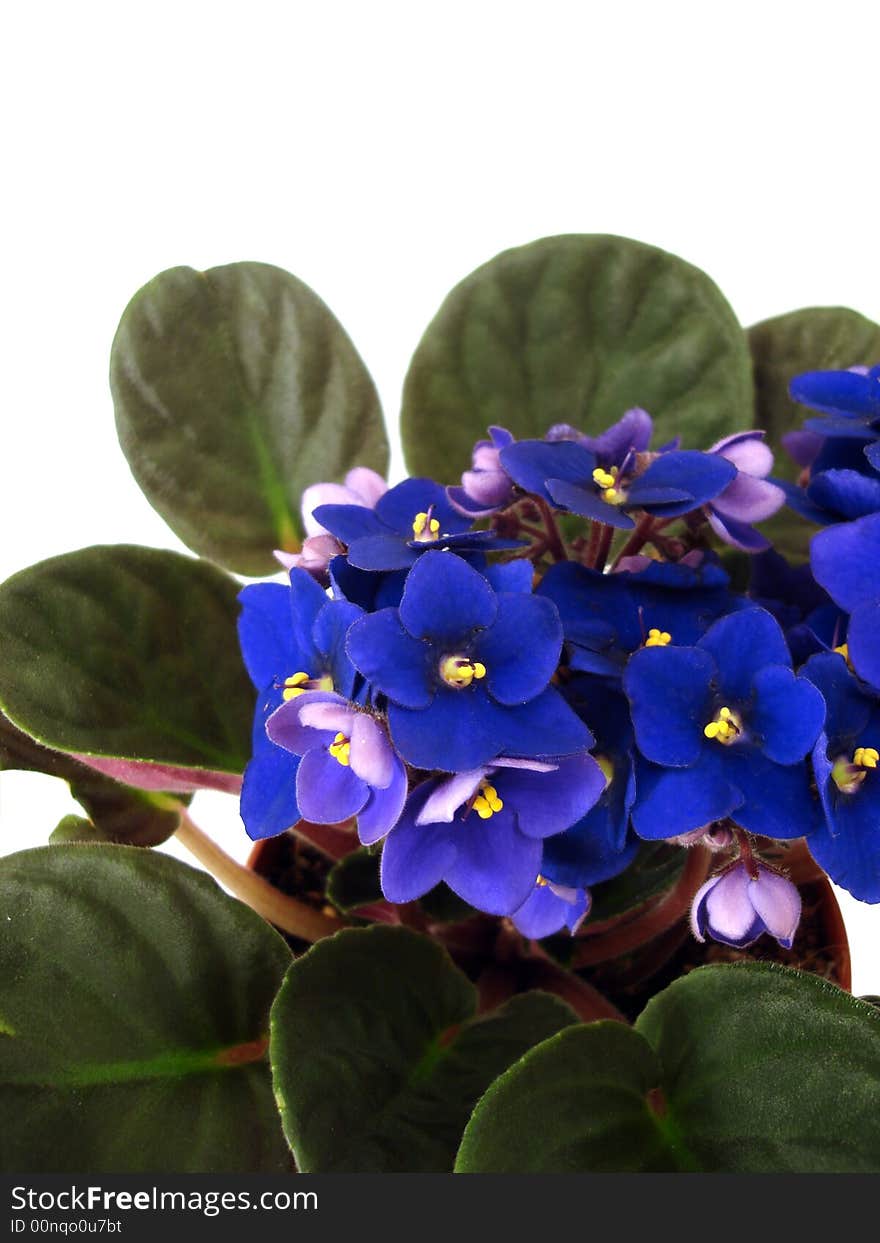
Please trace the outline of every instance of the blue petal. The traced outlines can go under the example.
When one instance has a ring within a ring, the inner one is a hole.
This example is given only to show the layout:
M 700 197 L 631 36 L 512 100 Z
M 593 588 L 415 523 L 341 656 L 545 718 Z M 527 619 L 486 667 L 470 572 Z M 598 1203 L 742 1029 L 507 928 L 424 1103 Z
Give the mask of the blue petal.
M 439 552 L 426 552 L 409 573 L 400 607 L 400 621 L 414 639 L 430 638 L 439 644 L 455 645 L 465 641 L 473 631 L 491 626 L 497 614 L 496 595 L 485 578 L 455 554 Z
M 880 601 L 862 603 L 854 609 L 850 618 L 847 634 L 847 641 L 849 656 L 855 671 L 864 681 L 874 688 L 880 689 Z
M 356 540 L 375 534 L 387 533 L 387 528 L 373 509 L 358 505 L 328 504 L 316 507 L 312 514 L 317 522 L 344 544 L 349 545 Z
M 437 657 L 430 646 L 415 639 L 403 629 L 396 609 L 389 608 L 361 617 L 348 630 L 347 651 L 349 658 L 369 683 L 393 702 L 414 709 L 425 709 L 433 700 L 436 675 L 435 664 Z
M 391 533 L 381 533 L 353 540 L 348 549 L 348 560 L 354 567 L 367 571 L 392 571 L 406 569 L 417 560 L 418 553 L 399 536 Z
M 880 824 L 878 820 L 876 791 L 864 787 L 857 793 L 839 798 L 835 815 L 836 831 L 833 835 L 824 825 L 807 838 L 807 843 L 814 858 L 834 883 L 845 889 L 861 902 L 880 903 Z
M 547 481 L 547 488 L 555 504 L 583 517 L 620 529 L 632 529 L 635 525 L 633 521 L 619 506 L 611 505 L 602 498 L 591 481 L 576 484 L 564 480 L 552 479 Z
M 870 464 L 875 470 L 880 471 L 880 440 L 878 440 L 864 447 L 864 454 Z
M 748 726 L 758 737 L 758 744 L 766 757 L 780 765 L 794 764 L 804 759 L 815 743 L 824 722 L 825 706 L 823 697 L 811 682 L 795 676 L 789 667 L 769 664 L 756 674 L 753 683 L 756 704 L 748 719 Z
M 334 824 L 349 820 L 364 807 L 370 792 L 367 783 L 357 776 L 349 766 L 342 765 L 321 746 L 308 751 L 302 758 L 297 773 L 297 799 L 303 818 L 317 824 Z
M 391 781 L 386 789 L 371 789 L 367 802 L 358 814 L 357 823 L 359 839 L 363 844 L 368 845 L 380 840 L 392 829 L 401 817 L 406 800 L 408 784 L 406 768 L 395 755 Z
M 594 745 L 593 735 L 554 687 L 549 687 L 527 704 L 504 708 L 494 704 L 496 736 L 499 745 L 495 754 L 543 760 L 555 759 L 586 751 Z
M 523 904 L 535 883 L 540 870 L 542 848 L 540 840 L 525 837 L 516 830 L 513 814 L 506 814 L 506 808 L 485 821 L 472 814 L 464 823 L 456 822 L 457 838 L 457 856 L 444 875 L 445 882 L 463 899 L 478 909 L 494 915 L 509 915 Z
M 752 746 L 734 746 L 720 749 L 724 753 L 725 767 L 728 778 L 742 792 L 743 804 L 732 813 L 735 821 L 749 832 L 783 840 L 805 836 L 817 828 L 821 818 L 819 804 L 811 790 L 807 763 L 782 766 L 771 762 Z
M 524 904 L 513 913 L 512 918 L 514 925 L 523 936 L 537 940 L 554 934 L 570 923 L 580 922 L 587 912 L 588 906 L 587 894 L 581 891 L 576 902 L 572 903 L 554 893 L 549 885 L 536 885 Z
M 713 697 L 711 684 L 716 675 L 715 663 L 710 655 L 698 647 L 667 647 L 642 648 L 631 659 L 624 674 L 623 687 L 630 701 L 637 745 L 645 757 L 664 766 L 683 767 L 696 763 L 705 748 L 704 726 L 712 719 Z
M 823 696 L 827 709 L 825 732 L 835 750 L 852 750 L 867 726 L 872 713 L 878 706 L 877 700 L 871 698 L 864 693 L 851 673 L 843 656 L 837 653 L 825 653 L 813 655 L 801 670 L 802 675 L 816 686 Z
M 545 485 L 548 479 L 565 480 L 573 483 L 590 481 L 596 465 L 596 455 L 571 441 L 551 442 L 536 440 L 524 440 L 503 448 L 500 452 L 500 464 L 518 486 L 529 492 L 539 495 L 552 504 L 552 499 Z
M 534 570 L 531 563 L 527 558 L 519 558 L 505 563 L 497 563 L 487 566 L 484 572 L 486 579 L 497 593 L 531 593 Z
M 811 563 L 816 580 L 826 589 L 833 600 L 845 611 L 852 612 L 860 603 L 880 599 L 880 514 L 874 514 L 849 522 L 830 527 L 814 536 L 810 547 Z
M 460 823 L 417 825 L 416 818 L 428 796 L 436 786 L 437 782 L 427 782 L 420 785 L 410 798 L 398 823 L 388 835 L 383 849 L 380 871 L 380 880 L 383 893 L 387 900 L 401 904 L 415 900 L 431 890 L 442 880 L 455 859 L 457 851 L 456 841 L 462 827 Z
M 561 885 L 586 888 L 617 876 L 627 868 L 639 849 L 639 839 L 630 836 L 622 848 L 616 844 L 617 826 L 606 805 L 600 803 L 582 820 L 565 832 L 545 841 L 542 872 L 546 878 Z
M 592 756 L 583 755 L 563 759 L 554 771 L 543 773 L 522 769 L 499 768 L 492 776 L 492 782 L 505 805 L 514 811 L 519 831 L 530 837 L 545 838 L 562 832 L 576 823 L 593 807 L 603 792 L 605 784 L 604 774 Z
M 273 583 L 260 583 L 245 587 L 238 596 L 243 609 L 238 620 L 238 633 L 242 654 L 249 676 L 257 689 L 262 690 L 273 682 L 299 670 L 289 667 L 296 657 L 291 616 L 291 599 L 289 586 Z
M 528 703 L 547 686 L 558 665 L 562 646 L 562 627 L 555 605 L 545 596 L 503 594 L 497 597 L 498 612 L 494 624 L 476 638 L 473 655 L 486 666 L 486 684 L 491 695 L 502 704 Z
M 479 766 L 497 755 L 501 748 L 498 716 L 512 709 L 502 709 L 492 704 L 483 688 L 473 683 L 469 688 L 457 689 L 441 686 L 429 706 L 416 711 L 407 706 L 389 705 L 388 712 L 389 731 L 397 751 L 410 765 L 429 771 L 435 769 L 450 772 L 464 771 Z
M 245 770 L 240 801 L 240 813 L 249 837 L 254 840 L 278 835 L 297 823 L 301 818 L 296 796 L 296 777 L 299 759 L 271 742 L 265 734 L 265 713 L 259 712 L 255 718 L 253 736 L 253 755 Z
M 664 515 L 672 516 L 682 514 L 713 499 L 736 477 L 737 468 L 721 455 L 690 450 L 667 452 L 657 458 L 629 489 L 629 503 L 641 506 L 640 492 L 658 488 L 678 488 L 689 494 L 690 500 L 663 506 Z
M 633 827 L 640 837 L 650 840 L 660 840 L 698 829 L 734 813 L 742 801 L 742 794 L 729 780 L 720 763 L 720 746 L 715 753 L 708 752 L 700 765 L 685 769 L 662 768 L 639 759 L 636 765 L 636 801 L 632 814 Z
M 334 689 L 345 698 L 352 699 L 357 671 L 348 657 L 346 647 L 347 634 L 351 625 L 363 615 L 363 609 L 347 601 L 330 601 L 325 604 L 318 614 L 313 625 L 312 634 L 314 645 L 323 658 L 323 668 L 331 676 Z
M 880 511 L 880 479 L 851 470 L 827 470 L 815 476 L 807 487 L 807 497 L 818 506 L 846 520 L 851 520 Z
M 875 377 L 846 370 L 827 370 L 804 373 L 793 378 L 789 386 L 789 393 L 794 400 L 815 410 L 833 414 L 840 412 L 863 415 L 880 414 L 880 384 Z
M 376 514 L 387 527 L 408 540 L 413 537 L 413 523 L 417 514 L 430 511 L 440 524 L 440 531 L 445 534 L 453 534 L 468 530 L 472 524 L 470 519 L 460 514 L 450 503 L 444 486 L 426 478 L 409 478 L 389 490 L 381 497 L 376 506 Z
M 723 695 L 743 704 L 751 697 L 754 675 L 767 664 L 790 666 L 790 653 L 780 626 L 771 613 L 759 608 L 750 608 L 719 618 L 698 642 L 698 647 L 712 655 L 719 670 L 719 683 Z

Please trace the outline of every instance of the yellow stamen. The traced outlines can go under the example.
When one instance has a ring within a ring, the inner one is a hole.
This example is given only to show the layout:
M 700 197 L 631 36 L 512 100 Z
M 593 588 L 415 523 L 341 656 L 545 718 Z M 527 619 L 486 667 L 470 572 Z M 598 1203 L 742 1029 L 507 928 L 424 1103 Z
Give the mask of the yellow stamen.
M 833 648 L 834 652 L 841 655 L 845 660 L 848 666 L 852 669 L 847 642 Z
M 536 885 L 539 887 L 544 887 L 548 886 L 550 882 L 546 878 L 541 875 L 539 875 L 536 880 Z
M 599 755 L 594 757 L 602 772 L 605 778 L 605 785 L 606 789 L 612 782 L 614 774 L 614 768 L 613 763 L 609 758 Z
M 469 687 L 474 679 L 480 680 L 486 676 L 486 666 L 481 662 L 472 660 L 456 653 L 442 658 L 439 669 L 440 675 L 446 684 L 458 689 Z
M 416 538 L 422 542 L 428 542 L 436 537 L 440 531 L 440 522 L 431 516 L 430 512 L 419 512 L 415 517 L 412 526 L 413 533 Z
M 473 808 L 481 819 L 489 819 L 494 814 L 503 809 L 503 801 L 499 798 L 496 788 L 485 781 L 480 788 L 480 792 L 473 802 Z
M 727 706 L 723 706 L 716 715 L 715 719 L 709 722 L 704 728 L 704 734 L 707 738 L 715 740 L 728 745 L 738 737 L 742 729 L 742 723 L 738 715 Z
M 671 643 L 672 635 L 668 632 L 662 631 L 657 628 L 651 628 L 644 643 L 644 647 L 654 647 L 665 646 Z
M 341 765 L 346 767 L 350 765 L 350 741 L 342 732 L 338 732 L 335 736 L 334 741 L 329 747 L 329 752 Z
M 600 489 L 600 494 L 603 500 L 610 504 L 621 504 L 625 498 L 624 492 L 617 487 L 619 471 L 617 467 L 613 467 L 608 471 L 598 466 L 592 473 L 592 478 Z
M 859 767 L 871 769 L 877 768 L 880 761 L 880 753 L 874 748 L 858 747 L 855 751 L 853 758 L 853 764 Z
M 304 693 L 307 689 L 305 685 L 309 680 L 309 675 L 301 671 L 284 679 L 283 700 L 288 701 Z

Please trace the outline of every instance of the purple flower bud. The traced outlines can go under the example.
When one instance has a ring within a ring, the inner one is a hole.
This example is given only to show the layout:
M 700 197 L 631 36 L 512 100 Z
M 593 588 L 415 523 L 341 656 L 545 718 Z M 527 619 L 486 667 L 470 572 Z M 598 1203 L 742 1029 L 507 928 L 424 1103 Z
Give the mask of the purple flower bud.
M 344 484 L 320 482 L 307 487 L 302 495 L 301 508 L 305 532 L 309 537 L 326 534 L 326 529 L 313 517 L 313 511 L 321 505 L 329 504 L 355 505 L 372 510 L 388 489 L 388 485 L 384 478 L 376 472 L 366 467 L 356 467 L 346 474 Z
M 274 557 L 285 569 L 302 568 L 323 584 L 327 586 L 327 574 L 330 561 L 344 551 L 343 545 L 332 536 L 325 534 L 307 537 L 299 553 L 288 553 L 281 550 L 275 550 Z
M 457 511 L 466 516 L 476 519 L 487 516 L 510 503 L 513 496 L 513 482 L 501 465 L 499 456 L 501 449 L 512 443 L 515 437 L 503 427 L 489 427 L 490 440 L 478 442 L 474 448 L 472 458 L 472 469 L 463 473 L 461 487 L 452 487 L 447 490 L 448 499 Z
M 790 948 L 800 919 L 801 901 L 797 888 L 786 878 L 760 863 L 753 863 L 750 869 L 743 860 L 707 881 L 696 894 L 691 911 L 691 928 L 696 939 L 703 943 L 707 934 L 716 940 L 738 948 L 749 945 L 765 932 L 775 937 L 783 947 Z

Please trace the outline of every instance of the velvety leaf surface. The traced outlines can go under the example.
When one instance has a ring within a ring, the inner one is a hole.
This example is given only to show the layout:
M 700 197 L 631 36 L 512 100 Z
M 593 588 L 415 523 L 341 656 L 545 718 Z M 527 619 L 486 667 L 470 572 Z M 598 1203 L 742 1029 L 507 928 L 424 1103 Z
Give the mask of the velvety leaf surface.
M 707 448 L 715 439 L 752 423 L 751 365 L 744 333 L 723 295 L 704 273 L 668 252 L 619 236 L 574 234 L 546 238 L 498 255 L 455 286 L 427 329 L 413 357 L 403 391 L 402 432 L 407 462 L 412 474 L 433 474 L 451 483 L 469 465 L 472 445 L 492 423 L 509 428 L 518 438 L 542 437 L 551 425 L 562 421 L 596 434 L 633 406 L 642 406 L 656 419 L 655 446 L 681 433 L 686 448 Z
M 189 794 L 170 795 L 132 788 L 103 776 L 67 754 L 49 750 L 18 729 L 0 712 L 0 770 L 35 771 L 67 781 L 72 796 L 88 813 L 90 820 L 80 822 L 91 827 L 87 830 L 83 828 L 75 835 L 75 840 L 105 841 L 149 847 L 161 844 L 176 831 L 180 818 L 174 804 L 189 803 Z M 70 816 L 65 820 L 80 821 L 80 817 Z M 52 838 L 62 829 L 60 824 Z
M 870 364 L 880 361 L 880 326 L 852 309 L 841 307 L 813 307 L 795 311 L 762 321 L 748 329 L 748 339 L 753 358 L 756 401 L 755 426 L 764 429 L 776 456 L 774 474 L 794 481 L 801 470 L 782 448 L 782 435 L 802 426 L 811 411 L 791 400 L 787 387 L 794 376 L 807 371 L 845 368 L 858 364 Z M 810 537 L 819 529 L 785 506 L 771 519 L 761 524 L 760 529 L 782 553 L 796 560 L 807 559 Z
M 464 1172 L 655 1171 L 760 1172 L 880 1171 L 880 1013 L 815 976 L 768 964 L 703 967 L 678 980 L 651 1000 L 633 1029 L 603 1023 L 577 1027 L 534 1049 L 494 1083 L 476 1107 L 464 1136 L 455 1169 Z
M 265 1053 L 270 1006 L 291 957 L 281 938 L 247 907 L 225 895 L 210 877 L 166 856 L 123 846 L 54 845 L 9 856 L 0 861 L 0 1146 L 2 1169 L 35 1172 L 282 1172 L 291 1166 L 275 1106 Z
M 486 1018 L 475 1019 L 476 990 L 436 943 L 406 928 L 348 929 L 316 945 L 291 967 L 272 1012 L 272 1059 L 274 1080 L 286 1134 L 303 1172 L 448 1172 L 473 1105 L 492 1080 L 534 1044 L 576 1020 L 567 1005 L 540 992 L 518 996 Z
M 322 300 L 299 279 L 272 265 L 242 261 L 203 272 L 180 266 L 159 274 L 136 294 L 123 314 L 111 354 L 111 384 L 120 441 L 135 477 L 151 503 L 190 548 L 240 573 L 259 576 L 277 569 L 271 555 L 273 548 L 296 550 L 301 536 L 299 502 L 304 488 L 315 481 L 340 479 L 349 468 L 361 464 L 385 473 L 389 447 L 375 386 L 347 334 Z
M 236 631 L 238 583 L 213 565 L 169 552 L 122 545 L 90 548 L 51 559 L 19 572 L 0 586 L 0 707 L 14 723 L 49 747 L 110 764 L 111 775 L 118 775 L 153 789 L 177 789 L 237 782 L 249 756 L 254 695 L 240 659 Z
M 327 875 L 326 894 L 330 901 L 343 913 L 354 911 L 361 907 L 383 900 L 379 876 L 380 854 L 361 847 L 338 861 Z

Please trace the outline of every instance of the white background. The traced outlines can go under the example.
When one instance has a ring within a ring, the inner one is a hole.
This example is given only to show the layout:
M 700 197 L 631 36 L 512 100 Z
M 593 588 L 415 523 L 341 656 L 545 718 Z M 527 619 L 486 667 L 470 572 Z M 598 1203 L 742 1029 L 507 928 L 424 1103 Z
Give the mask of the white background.
M 407 361 L 426 323 L 454 282 L 501 249 L 557 232 L 616 232 L 668 248 L 710 272 L 745 324 L 803 305 L 844 303 L 880 320 L 877 262 L 877 5 L 850 3 L 556 3 L 255 3 L 98 3 L 17 5 L 2 34 L 3 258 L 0 294 L 3 411 L 0 578 L 55 553 L 103 541 L 181 547 L 137 489 L 116 442 L 106 376 L 110 342 L 126 300 L 156 272 L 179 263 L 202 268 L 244 258 L 285 266 L 315 288 L 342 320 L 376 378 L 392 430 Z M 0 776 L 0 853 L 41 843 L 71 804 L 59 782 L 14 772 Z M 843 898 L 854 947 L 856 992 L 880 992 L 880 912 Z M 241 859 L 248 847 L 231 798 L 199 794 L 195 814 Z

